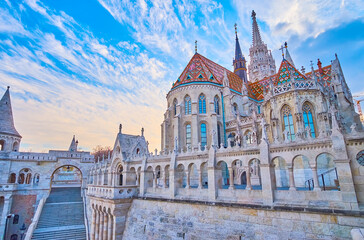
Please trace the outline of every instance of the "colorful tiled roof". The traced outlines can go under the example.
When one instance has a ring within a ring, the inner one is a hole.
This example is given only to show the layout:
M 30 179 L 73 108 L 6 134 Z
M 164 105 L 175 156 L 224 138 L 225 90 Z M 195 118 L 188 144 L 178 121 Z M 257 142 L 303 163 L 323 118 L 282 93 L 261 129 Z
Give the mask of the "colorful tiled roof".
M 231 89 L 241 93 L 242 89 L 242 79 L 234 73 L 212 61 L 206 58 L 198 53 L 196 53 L 192 58 L 180 76 L 177 80 L 173 85 L 172 88 L 174 88 L 183 84 L 186 84 L 194 82 L 208 82 L 223 85 L 224 71 L 226 71 L 229 81 L 229 85 Z
M 259 101 L 264 99 L 264 95 L 265 91 L 269 88 L 270 80 L 274 86 L 276 86 L 291 81 L 291 74 L 293 74 L 293 79 L 296 81 L 300 81 L 305 80 L 311 77 L 312 73 L 310 72 L 304 75 L 301 73 L 293 66 L 286 60 L 284 59 L 281 64 L 281 65 L 277 74 L 267 77 L 266 77 L 259 81 L 253 83 L 249 83 L 249 96 Z M 331 64 L 323 68 L 315 70 L 315 72 L 320 82 L 320 76 L 323 81 L 327 82 L 328 86 L 331 82 Z

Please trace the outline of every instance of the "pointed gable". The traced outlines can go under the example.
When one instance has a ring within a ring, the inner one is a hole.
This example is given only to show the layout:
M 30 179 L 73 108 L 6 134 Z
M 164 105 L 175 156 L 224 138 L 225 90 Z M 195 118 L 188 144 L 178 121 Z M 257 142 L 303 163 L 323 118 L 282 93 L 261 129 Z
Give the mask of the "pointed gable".
M 172 89 L 176 87 L 184 84 L 200 82 L 207 82 L 217 84 L 223 86 L 223 81 L 224 71 L 226 71 L 229 80 L 229 84 L 231 89 L 241 93 L 242 87 L 242 80 L 237 75 L 212 61 L 197 53 L 192 57 L 192 58 L 178 79 L 173 85 Z
M 15 128 L 14 123 L 12 111 L 10 96 L 9 87 L 8 88 L 3 96 L 0 101 L 0 133 L 5 134 L 13 135 L 18 137 L 22 137 L 21 136 L 17 131 Z
M 290 63 L 285 58 L 282 62 L 278 72 L 277 75 L 278 78 L 277 85 L 283 84 L 290 81 L 293 76 L 294 81 L 305 80 L 308 78 L 302 74 Z
M 329 65 L 322 68 L 321 67 L 322 71 L 321 73 L 319 69 L 315 70 L 314 71 L 314 72 L 318 79 L 318 81 L 322 81 L 327 83 L 327 85 L 330 85 L 331 83 L 332 78 L 331 77 L 331 71 L 332 65 Z M 304 75 L 308 78 L 310 78 L 312 76 L 312 72 L 309 72 Z

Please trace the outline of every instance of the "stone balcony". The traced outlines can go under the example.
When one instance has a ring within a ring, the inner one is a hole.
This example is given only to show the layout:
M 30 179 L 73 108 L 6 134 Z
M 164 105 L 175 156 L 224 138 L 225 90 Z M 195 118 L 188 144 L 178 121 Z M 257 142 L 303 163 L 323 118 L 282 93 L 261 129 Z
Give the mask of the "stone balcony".
M 125 199 L 132 198 L 137 196 L 139 192 L 138 186 L 131 186 L 133 185 L 127 186 L 114 186 L 116 187 L 110 186 L 103 186 L 89 185 L 88 188 L 87 195 L 90 196 L 101 198 L 117 200 L 115 199 Z

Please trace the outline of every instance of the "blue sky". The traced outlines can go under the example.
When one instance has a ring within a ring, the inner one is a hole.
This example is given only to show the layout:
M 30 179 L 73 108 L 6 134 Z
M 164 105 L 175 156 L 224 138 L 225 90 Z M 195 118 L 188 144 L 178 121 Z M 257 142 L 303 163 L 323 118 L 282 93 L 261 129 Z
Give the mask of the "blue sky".
M 87 0 L 38 1 L 34 0 L 14 1 L 8 0 L 0 2 L 0 88 L 4 90 L 10 85 L 16 127 L 23 137 L 21 151 L 45 151 L 49 149 L 66 149 L 74 133 L 79 140 L 81 149 L 90 150 L 97 145 L 112 146 L 120 122 L 125 133 L 140 134 L 141 127 L 145 127 L 145 135 L 150 144 L 150 151 L 160 147 L 160 126 L 166 106 L 165 96 L 194 53 L 194 41 L 198 39 L 198 52 L 231 70 L 234 50 L 234 23 L 238 23 L 238 33 L 243 53 L 246 57 L 251 43 L 251 9 L 256 11 L 263 40 L 272 51 L 278 68 L 281 60 L 279 48 L 284 41 L 288 41 L 289 50 L 297 68 L 304 66 L 309 70 L 311 59 L 316 64 L 318 57 L 325 66 L 338 54 L 347 81 L 354 94 L 364 92 L 364 67 L 364 2 L 360 0 L 319 0 L 315 1 L 283 0 L 272 1 L 236 0 L 215 1 L 209 0 L 157 0 L 153 1 Z

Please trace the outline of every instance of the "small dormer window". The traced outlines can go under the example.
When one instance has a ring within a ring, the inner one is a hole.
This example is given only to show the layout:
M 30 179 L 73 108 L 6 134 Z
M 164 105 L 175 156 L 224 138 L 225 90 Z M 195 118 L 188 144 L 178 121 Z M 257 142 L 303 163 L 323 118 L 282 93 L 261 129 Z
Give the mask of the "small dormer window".
M 140 149 L 138 147 L 136 150 L 137 155 L 138 154 L 140 153 Z

